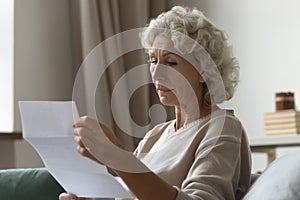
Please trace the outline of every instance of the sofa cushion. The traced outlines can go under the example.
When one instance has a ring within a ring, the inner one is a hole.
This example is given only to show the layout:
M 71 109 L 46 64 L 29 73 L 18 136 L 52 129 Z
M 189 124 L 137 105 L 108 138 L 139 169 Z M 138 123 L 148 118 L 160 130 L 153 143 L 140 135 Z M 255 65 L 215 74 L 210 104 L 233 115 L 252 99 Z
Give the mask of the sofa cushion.
M 0 170 L 0 199 L 7 200 L 39 200 L 43 199 L 44 200 L 57 200 L 60 193 L 64 191 L 64 190 L 51 175 L 46 169 L 42 168 L 37 168 L 33 169 L 31 168 L 29 169 L 14 169 Z
M 296 151 L 294 152 L 279 158 L 272 162 L 270 165 L 255 182 L 251 187 L 246 195 L 243 199 L 246 200 L 255 200 L 259 199 L 268 200 L 300 200 L 300 151 Z

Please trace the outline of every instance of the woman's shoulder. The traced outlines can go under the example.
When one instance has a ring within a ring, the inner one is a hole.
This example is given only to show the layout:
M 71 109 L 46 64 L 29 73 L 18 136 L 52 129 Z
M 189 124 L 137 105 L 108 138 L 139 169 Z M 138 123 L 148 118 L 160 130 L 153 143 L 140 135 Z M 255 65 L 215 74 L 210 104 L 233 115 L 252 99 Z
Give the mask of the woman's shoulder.
M 209 128 L 209 130 L 210 128 L 212 133 L 213 131 L 215 136 L 217 131 L 218 133 L 219 131 L 219 136 L 228 136 L 232 137 L 241 138 L 244 133 L 245 135 L 245 131 L 243 126 L 240 120 L 235 115 L 233 110 L 221 109 L 217 111 L 212 113 L 210 119 L 208 120 Z
M 225 110 L 218 110 L 218 112 L 214 112 L 211 117 L 207 121 L 205 127 L 206 127 L 203 139 L 200 142 L 198 147 L 197 152 L 202 152 L 206 149 L 218 146 L 218 148 L 224 148 L 228 150 L 227 147 L 229 147 L 233 149 L 234 145 L 238 146 L 242 145 L 244 149 L 248 149 L 247 138 L 246 133 L 239 119 L 234 115 L 233 111 Z
M 224 122 L 224 124 L 229 125 L 241 126 L 241 122 L 236 115 L 235 116 L 234 110 L 224 109 L 220 109 L 212 113 L 209 119 L 209 121 L 210 124 L 215 124 L 213 123 L 219 124 L 220 122 Z

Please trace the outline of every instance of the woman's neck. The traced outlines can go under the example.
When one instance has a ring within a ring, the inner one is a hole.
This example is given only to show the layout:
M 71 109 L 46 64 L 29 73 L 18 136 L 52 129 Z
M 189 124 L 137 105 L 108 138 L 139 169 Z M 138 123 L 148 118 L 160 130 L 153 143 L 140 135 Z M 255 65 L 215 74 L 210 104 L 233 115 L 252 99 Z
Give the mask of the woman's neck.
M 212 107 L 202 105 L 200 106 L 198 111 L 195 109 L 188 111 L 183 109 L 178 106 L 175 107 L 175 112 L 176 120 L 175 129 L 176 131 L 182 127 L 183 126 L 200 118 L 202 118 L 211 114 L 212 110 Z

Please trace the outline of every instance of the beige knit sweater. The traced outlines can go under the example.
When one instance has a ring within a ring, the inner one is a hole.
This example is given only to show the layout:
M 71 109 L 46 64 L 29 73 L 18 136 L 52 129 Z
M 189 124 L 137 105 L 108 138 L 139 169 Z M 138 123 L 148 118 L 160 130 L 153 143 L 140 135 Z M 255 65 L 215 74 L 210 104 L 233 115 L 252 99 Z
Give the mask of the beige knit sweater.
M 177 200 L 231 200 L 238 199 L 245 194 L 250 184 L 251 164 L 251 156 L 246 134 L 239 120 L 230 112 L 223 110 L 214 111 L 211 116 L 205 117 L 190 123 L 176 131 L 174 127 L 175 121 L 166 122 L 158 125 L 148 132 L 144 139 L 140 142 L 134 153 L 150 169 L 178 190 Z

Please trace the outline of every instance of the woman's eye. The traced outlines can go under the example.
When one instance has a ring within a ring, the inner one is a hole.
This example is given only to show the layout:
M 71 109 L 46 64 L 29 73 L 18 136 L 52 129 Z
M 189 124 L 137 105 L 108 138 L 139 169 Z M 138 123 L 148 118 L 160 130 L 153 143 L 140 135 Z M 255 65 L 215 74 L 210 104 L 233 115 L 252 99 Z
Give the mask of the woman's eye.
M 174 66 L 178 64 L 175 62 L 167 62 L 169 66 Z
M 157 60 L 150 60 L 150 64 L 157 64 Z

